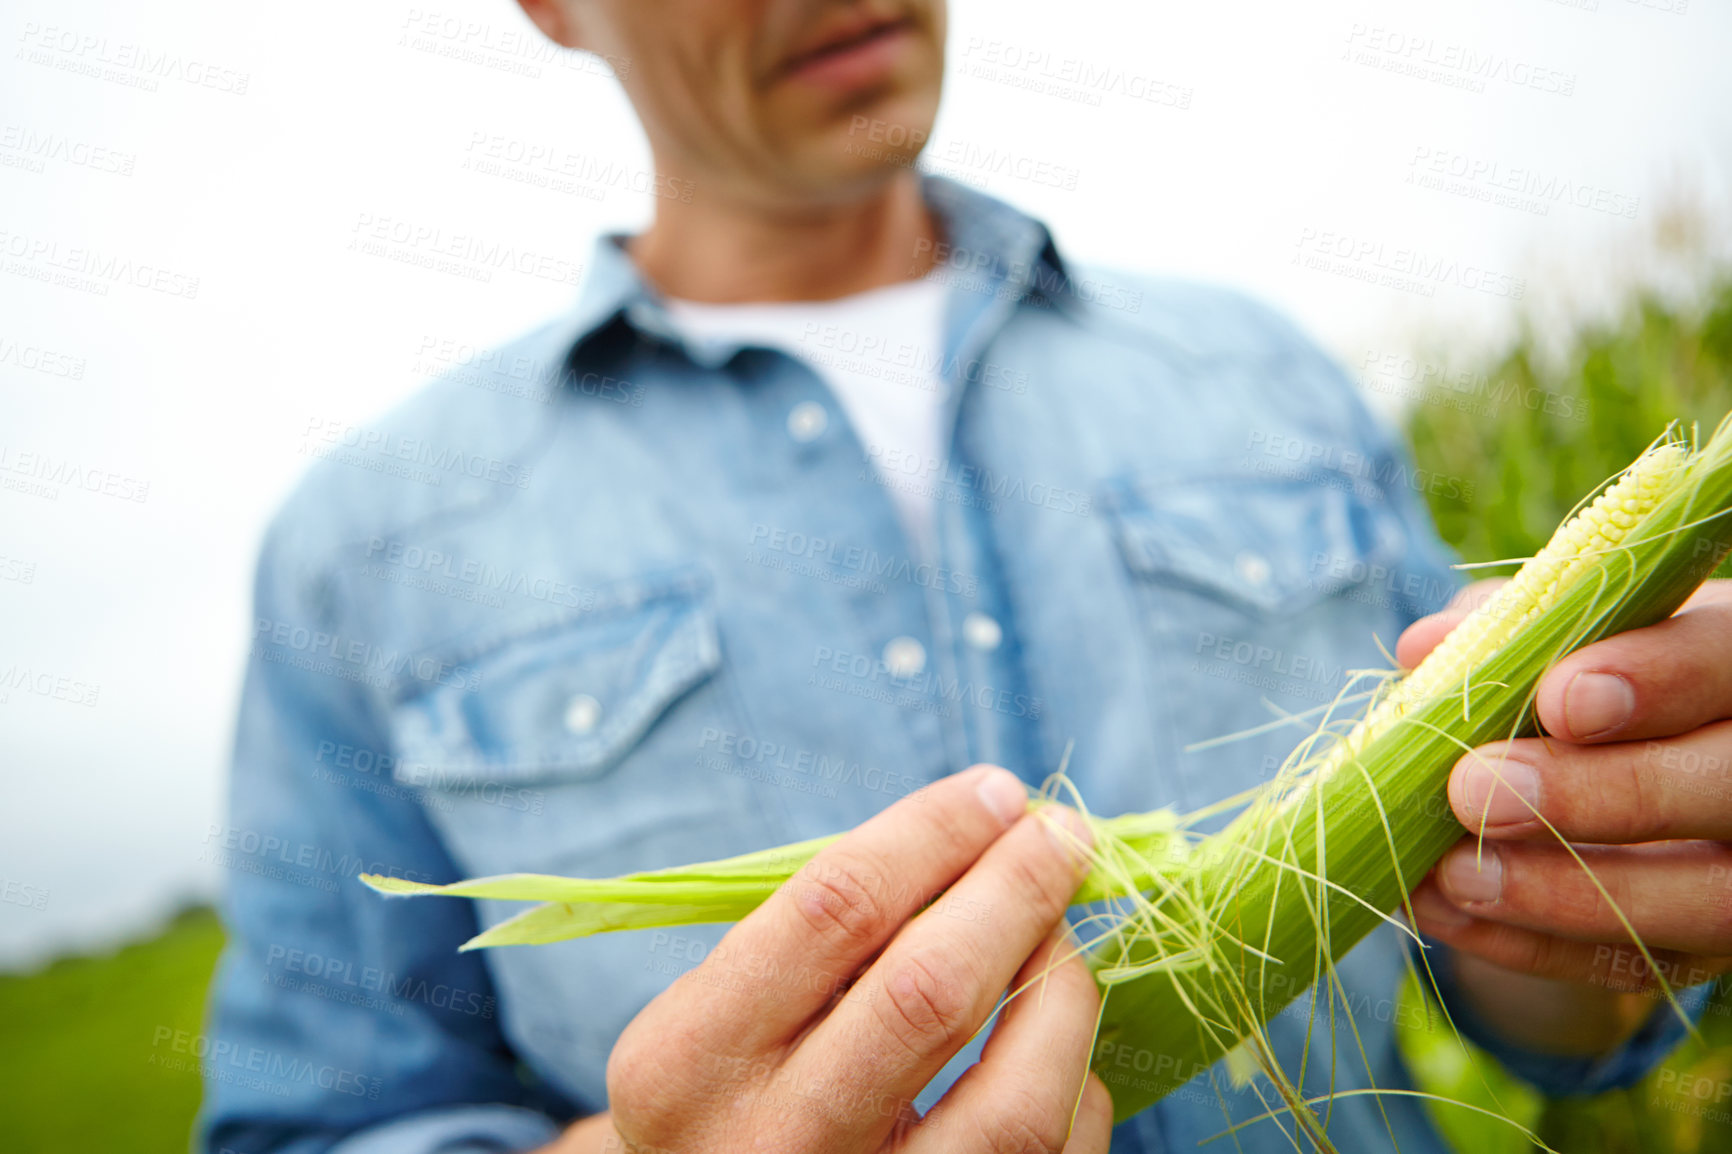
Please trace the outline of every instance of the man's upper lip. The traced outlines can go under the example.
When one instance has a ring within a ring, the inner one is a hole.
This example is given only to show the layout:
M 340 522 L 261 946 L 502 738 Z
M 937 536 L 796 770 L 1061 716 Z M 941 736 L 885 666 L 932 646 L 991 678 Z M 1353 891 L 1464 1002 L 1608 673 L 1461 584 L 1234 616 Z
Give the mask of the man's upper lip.
M 822 54 L 905 23 L 905 18 L 879 16 L 862 13 L 834 22 L 806 42 L 787 58 L 783 67 L 783 72 L 793 72 Z

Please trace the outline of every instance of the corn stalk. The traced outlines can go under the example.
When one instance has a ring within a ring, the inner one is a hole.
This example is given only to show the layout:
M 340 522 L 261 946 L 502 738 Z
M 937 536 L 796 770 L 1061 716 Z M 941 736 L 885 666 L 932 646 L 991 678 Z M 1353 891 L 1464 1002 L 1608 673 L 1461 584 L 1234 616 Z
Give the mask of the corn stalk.
M 1095 832 L 1094 867 L 1073 901 L 1109 903 L 1091 963 L 1105 995 L 1093 1066 L 1111 1090 L 1118 1119 L 1136 1114 L 1237 1047 L 1275 1081 L 1295 1119 L 1320 1148 L 1330 1148 L 1292 1083 L 1275 1067 L 1263 1025 L 1307 989 L 1333 989 L 1334 961 L 1404 905 L 1407 892 L 1463 833 L 1444 797 L 1450 770 L 1465 752 L 1486 742 L 1534 733 L 1533 692 L 1543 673 L 1572 650 L 1613 633 L 1648 625 L 1671 615 L 1726 555 L 1732 539 L 1732 422 L 1724 422 L 1708 445 L 1694 452 L 1677 437 L 1657 444 L 1558 532 L 1551 543 L 1409 675 L 1377 685 L 1366 717 L 1355 724 L 1329 715 L 1221 834 L 1199 838 L 1170 810 L 1090 821 Z M 512 875 L 437 887 L 367 875 L 366 883 L 388 894 L 434 894 L 542 902 L 480 934 L 463 948 L 549 942 L 601 932 L 739 920 L 835 838 L 823 838 L 721 861 L 607 879 Z

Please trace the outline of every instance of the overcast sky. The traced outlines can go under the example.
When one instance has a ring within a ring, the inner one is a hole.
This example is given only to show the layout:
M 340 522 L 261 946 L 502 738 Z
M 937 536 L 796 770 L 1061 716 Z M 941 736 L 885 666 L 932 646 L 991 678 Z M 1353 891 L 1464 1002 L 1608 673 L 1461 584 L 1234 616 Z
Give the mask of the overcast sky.
M 576 290 L 557 272 L 584 259 L 592 235 L 647 220 L 648 151 L 605 64 L 540 48 L 510 0 L 444 0 L 436 4 L 51 3 L 23 0 L 0 17 L 9 46 L 0 74 L 0 473 L 42 453 L 109 476 L 107 490 L 0 488 L 0 967 L 141 930 L 179 901 L 215 892 L 204 837 L 221 812 L 225 758 L 247 636 L 249 571 L 265 519 L 303 469 L 309 424 L 367 421 L 440 367 L 430 349 L 490 346 L 569 306 Z M 945 105 L 929 153 L 932 164 L 1045 217 L 1073 257 L 1239 285 L 1288 310 L 1355 369 L 1418 346 L 1476 350 L 1508 333 L 1524 307 L 1564 316 L 1604 308 L 1647 264 L 1662 207 L 1684 198 L 1724 224 L 1732 143 L 1732 5 L 1705 0 L 1491 0 L 1193 4 L 966 0 L 954 6 Z M 539 253 L 550 275 L 451 275 L 348 247 L 357 230 L 385 219 Z M 588 176 L 553 188 L 530 155 Z

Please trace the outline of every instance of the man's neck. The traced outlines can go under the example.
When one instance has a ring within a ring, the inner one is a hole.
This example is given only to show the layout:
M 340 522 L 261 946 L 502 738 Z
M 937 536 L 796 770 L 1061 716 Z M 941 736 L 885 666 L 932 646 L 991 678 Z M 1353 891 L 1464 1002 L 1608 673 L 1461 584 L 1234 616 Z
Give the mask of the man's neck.
M 651 227 L 628 243 L 628 251 L 643 273 L 670 297 L 710 302 L 789 301 L 832 299 L 923 276 L 930 268 L 937 226 L 921 195 L 918 175 L 904 170 L 868 197 L 857 201 L 795 209 L 754 207 L 738 203 L 662 202 Z

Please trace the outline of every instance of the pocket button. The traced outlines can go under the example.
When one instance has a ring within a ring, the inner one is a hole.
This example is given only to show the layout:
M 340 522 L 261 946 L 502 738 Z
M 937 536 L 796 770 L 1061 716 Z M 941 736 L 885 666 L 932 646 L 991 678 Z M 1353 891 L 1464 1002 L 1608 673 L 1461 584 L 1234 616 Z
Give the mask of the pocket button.
M 1235 559 L 1235 568 L 1241 578 L 1251 585 L 1260 587 L 1266 585 L 1271 575 L 1271 567 L 1269 561 L 1261 554 L 1250 551 L 1244 551 L 1239 553 Z
M 566 707 L 564 714 L 564 725 L 568 732 L 576 736 L 584 736 L 593 732 L 600 720 L 602 712 L 602 706 L 596 698 L 587 694 L 579 694 L 572 697 Z

